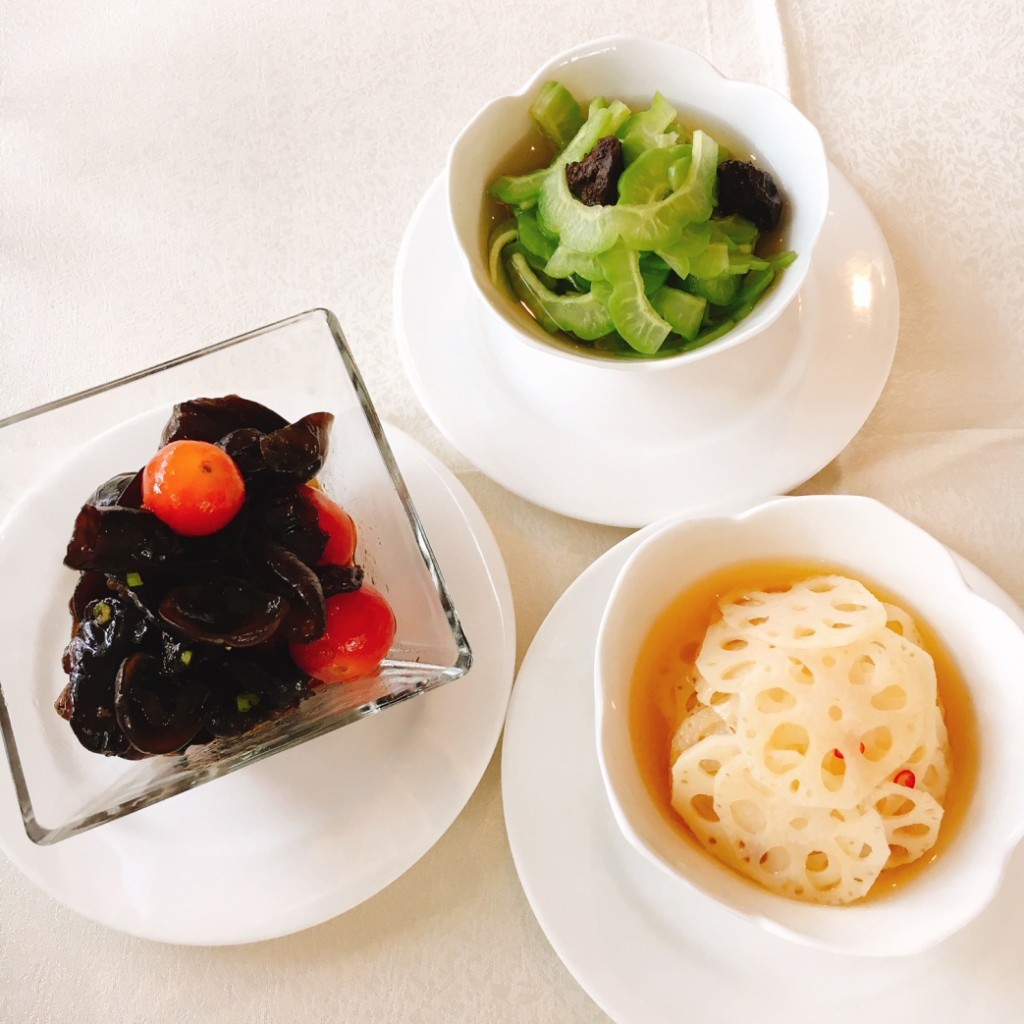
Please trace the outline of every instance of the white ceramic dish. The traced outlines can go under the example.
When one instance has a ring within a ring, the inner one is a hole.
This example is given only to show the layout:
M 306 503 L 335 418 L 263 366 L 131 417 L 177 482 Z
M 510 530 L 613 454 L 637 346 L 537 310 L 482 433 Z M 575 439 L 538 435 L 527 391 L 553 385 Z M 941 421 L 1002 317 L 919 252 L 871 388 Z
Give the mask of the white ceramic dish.
M 1024 848 L 1012 856 L 1000 894 L 970 926 L 925 954 L 895 958 L 852 957 L 794 944 L 747 922 L 701 894 L 685 887 L 666 890 L 662 871 L 631 847 L 615 824 L 603 787 L 594 742 L 593 656 L 599 620 L 619 569 L 650 530 L 631 535 L 586 570 L 565 592 L 538 631 L 517 675 L 503 741 L 502 772 L 503 807 L 514 861 L 529 902 L 551 944 L 575 979 L 617 1024 L 674 1024 L 692 1017 L 713 1024 L 749 1019 L 768 1024 L 823 1020 L 838 1024 L 904 1024 L 908 1021 L 961 1024 L 966 1013 L 978 1021 L 1024 1020 L 1024 980 L 1017 961 L 1024 942 L 1024 918 L 1017 911 L 1024 894 Z M 1004 609 L 1024 627 L 1024 610 L 972 565 L 957 559 L 972 588 Z
M 617 35 L 582 44 L 553 57 L 516 93 L 496 98 L 479 111 L 455 140 L 447 162 L 448 204 L 458 250 L 483 306 L 485 328 L 508 369 L 529 385 L 539 374 L 554 375 L 560 387 L 600 388 L 609 376 L 618 388 L 622 377 L 642 377 L 647 387 L 655 377 L 670 377 L 677 387 L 686 387 L 689 402 L 714 407 L 707 394 L 724 375 L 731 389 L 744 390 L 778 375 L 780 353 L 771 345 L 746 346 L 779 316 L 796 296 L 806 278 L 828 206 L 828 171 L 823 144 L 817 130 L 785 96 L 763 86 L 729 80 L 698 54 L 664 41 Z M 748 147 L 756 162 L 771 172 L 786 201 L 785 248 L 795 250 L 797 258 L 746 318 L 718 341 L 693 351 L 655 360 L 611 359 L 584 349 L 557 344 L 506 292 L 494 285 L 489 274 L 485 242 L 488 213 L 482 201 L 510 151 L 529 135 L 533 123 L 529 111 L 543 84 L 553 80 L 563 84 L 585 108 L 593 97 L 625 101 L 635 110 L 644 109 L 658 91 L 678 110 L 680 119 L 688 128 L 701 128 L 734 146 Z M 667 402 L 662 414 L 672 423 L 667 410 L 679 404 Z M 743 345 L 742 359 L 732 356 Z M 628 393 L 618 401 L 631 401 Z
M 408 436 L 389 428 L 388 437 L 454 597 L 465 604 L 464 626 L 473 636 L 475 663 L 467 675 L 435 692 L 285 752 L 192 791 L 53 846 L 39 848 L 26 837 L 9 775 L 0 777 L 0 848 L 29 878 L 66 907 L 112 928 L 157 941 L 203 945 L 242 943 L 284 935 L 327 920 L 369 898 L 411 867 L 442 835 L 473 793 L 497 743 L 513 675 L 515 634 L 511 592 L 499 550 L 481 513 L 453 475 Z
M 970 590 L 946 549 L 923 531 L 877 501 L 854 496 L 820 495 L 777 499 L 732 517 L 672 520 L 650 536 L 628 559 L 613 587 L 599 630 L 596 657 L 598 759 L 615 818 L 632 845 L 664 870 L 667 886 L 688 884 L 779 935 L 835 951 L 865 955 L 905 955 L 922 952 L 966 925 L 994 897 L 1009 857 L 1024 831 L 1024 796 L 1004 781 L 1024 776 L 1024 749 L 1018 740 L 1024 728 L 1024 692 L 1016 666 L 1024 662 L 1024 634 L 1006 614 Z M 862 901 L 847 907 L 831 907 L 783 898 L 751 883 L 679 836 L 666 821 L 643 781 L 632 743 L 629 711 L 634 669 L 642 644 L 658 616 L 686 589 L 726 565 L 775 559 L 830 563 L 884 587 L 922 617 L 947 646 L 959 668 L 977 716 L 980 767 L 964 818 L 934 865 L 882 899 Z
M 869 210 L 838 170 L 830 168 L 830 209 L 808 279 L 796 301 L 766 333 L 794 346 L 788 375 L 765 393 L 751 397 L 722 420 L 705 423 L 697 434 L 660 434 L 641 413 L 628 417 L 614 401 L 604 406 L 604 426 L 598 431 L 584 429 L 562 402 L 539 402 L 510 379 L 482 337 L 480 303 L 458 260 L 446 211 L 443 178 L 431 185 L 410 222 L 398 258 L 395 283 L 395 326 L 405 370 L 421 402 L 442 433 L 475 465 L 506 488 L 535 503 L 571 517 L 618 526 L 639 527 L 676 513 L 706 511 L 787 491 L 819 471 L 851 441 L 876 404 L 891 367 L 898 329 L 899 305 L 895 274 L 887 245 Z

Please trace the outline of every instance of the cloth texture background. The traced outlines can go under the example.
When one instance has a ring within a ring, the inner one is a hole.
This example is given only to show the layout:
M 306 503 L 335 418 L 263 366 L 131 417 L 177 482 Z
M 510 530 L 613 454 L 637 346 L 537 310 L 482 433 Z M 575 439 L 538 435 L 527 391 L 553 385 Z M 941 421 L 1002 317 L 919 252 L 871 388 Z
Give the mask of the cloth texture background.
M 379 413 L 429 447 L 457 472 L 489 519 L 506 561 L 515 593 L 519 658 L 564 587 L 627 532 L 557 516 L 506 492 L 472 467 L 433 427 L 403 375 L 391 323 L 393 267 L 403 232 L 421 195 L 443 168 L 448 145 L 472 114 L 493 96 L 516 89 L 552 54 L 597 36 L 626 33 L 664 38 L 702 52 L 727 75 L 759 81 L 789 95 L 821 130 L 828 153 L 872 209 L 891 248 L 901 293 L 900 338 L 893 371 L 876 409 L 852 444 L 799 491 L 870 494 L 893 507 L 969 558 L 1024 602 L 1024 285 L 1020 241 L 1024 236 L 1022 7 L 1016 0 L 993 0 L 951 9 L 937 4 L 808 0 L 643 0 L 634 4 L 518 3 L 255 0 L 77 3 L 70 0 L 13 0 L 5 7 L 0 88 L 0 417 L 318 305 L 338 314 Z M 160 946 L 108 931 L 63 909 L 0 857 L 0 1021 L 124 1024 L 223 1022 L 595 1022 L 606 1021 L 549 947 L 520 888 L 504 835 L 497 757 L 466 809 L 434 849 L 394 885 L 354 910 L 307 932 L 254 946 L 211 950 Z M 832 1024 L 863 1020 L 863 1006 L 850 1002 L 850 1016 L 830 1011 Z

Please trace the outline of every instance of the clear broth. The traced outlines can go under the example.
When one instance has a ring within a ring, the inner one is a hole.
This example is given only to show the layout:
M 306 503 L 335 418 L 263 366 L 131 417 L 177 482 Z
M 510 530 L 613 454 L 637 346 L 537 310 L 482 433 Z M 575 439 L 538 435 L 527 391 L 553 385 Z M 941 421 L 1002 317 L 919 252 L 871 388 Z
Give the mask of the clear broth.
M 710 857 L 671 805 L 670 742 L 676 726 L 675 683 L 694 659 L 709 626 L 717 616 L 717 598 L 736 588 L 756 589 L 783 585 L 820 574 L 837 574 L 859 579 L 879 600 L 899 606 L 912 616 L 936 668 L 939 701 L 945 715 L 951 755 L 951 778 L 944 804 L 945 810 L 937 842 L 926 855 L 909 864 L 884 870 L 865 899 L 883 898 L 938 860 L 949 846 L 961 826 L 977 779 L 979 753 L 976 715 L 964 678 L 951 654 L 931 628 L 905 600 L 842 566 L 814 561 L 771 561 L 739 563 L 704 579 L 682 593 L 662 612 L 644 643 L 633 676 L 629 707 L 631 737 L 640 772 L 649 793 L 665 820 L 680 837 Z

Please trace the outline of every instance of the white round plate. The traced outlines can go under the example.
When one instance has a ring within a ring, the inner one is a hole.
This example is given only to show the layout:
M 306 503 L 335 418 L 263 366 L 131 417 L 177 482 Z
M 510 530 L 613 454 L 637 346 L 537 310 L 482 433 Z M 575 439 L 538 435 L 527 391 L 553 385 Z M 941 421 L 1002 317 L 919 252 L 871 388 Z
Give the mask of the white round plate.
M 481 778 L 499 738 L 514 671 L 515 633 L 511 590 L 499 549 L 481 512 L 451 472 L 410 437 L 390 427 L 388 437 L 472 644 L 475 664 L 467 675 L 423 696 L 281 753 L 214 782 L 50 847 L 37 847 L 26 837 L 9 773 L 0 774 L 0 849 L 34 882 L 65 906 L 112 928 L 157 941 L 201 945 L 235 944 L 277 937 L 323 922 L 368 899 L 404 873 L 431 848 L 461 811 Z
M 898 327 L 898 292 L 893 264 L 884 239 L 869 210 L 840 172 L 830 165 L 830 208 L 806 283 L 799 296 L 769 331 L 797 332 L 792 373 L 782 374 L 775 392 L 752 398 L 750 414 L 741 423 L 722 425 L 699 438 L 690 435 L 666 438 L 652 431 L 652 444 L 643 448 L 625 440 L 618 445 L 559 428 L 503 375 L 484 341 L 479 301 L 461 264 L 447 213 L 443 177 L 432 184 L 413 216 L 400 249 L 395 279 L 395 327 L 406 372 L 425 410 L 448 440 L 482 471 L 509 490 L 543 507 L 583 520 L 625 527 L 643 526 L 675 513 L 704 511 L 788 491 L 819 471 L 851 441 L 877 402 L 893 361 Z
M 819 1021 L 831 1024 L 904 1024 L 908 1021 L 961 1024 L 966 1008 L 975 1021 L 1024 1020 L 1024 981 L 1017 962 L 1024 943 L 1024 917 L 1017 912 L 1024 895 L 1024 856 L 1019 849 L 1011 860 L 1001 893 L 970 926 L 925 955 L 874 959 L 827 953 L 774 936 L 696 893 L 665 886 L 663 873 L 634 850 L 618 831 L 602 785 L 595 749 L 593 655 L 601 615 L 618 570 L 648 531 L 640 531 L 607 552 L 570 586 L 540 628 L 523 662 L 515 684 L 503 739 L 502 780 L 504 813 L 514 861 L 531 906 L 554 949 L 583 988 L 618 1024 L 672 1024 L 693 1020 L 714 1024 L 750 1019 L 765 1024 Z M 969 584 L 1024 625 L 1024 611 L 977 569 L 959 560 Z

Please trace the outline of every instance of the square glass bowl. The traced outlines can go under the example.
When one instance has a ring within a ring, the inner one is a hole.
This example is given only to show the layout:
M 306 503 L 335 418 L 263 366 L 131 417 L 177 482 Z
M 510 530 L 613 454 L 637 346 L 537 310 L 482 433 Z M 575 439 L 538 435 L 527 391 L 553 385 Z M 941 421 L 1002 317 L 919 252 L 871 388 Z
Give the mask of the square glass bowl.
M 145 807 L 392 706 L 466 674 L 473 657 L 448 589 L 335 315 L 318 308 L 44 406 L 0 420 L 0 728 L 26 832 L 35 843 L 49 845 Z M 78 574 L 62 564 L 75 516 L 95 487 L 116 473 L 138 470 L 157 450 L 162 428 L 176 402 L 233 393 L 265 403 L 290 421 L 320 410 L 335 415 L 327 460 L 318 477 L 326 493 L 348 510 L 360 530 L 355 560 L 364 568 L 366 580 L 386 595 L 395 612 L 398 630 L 391 650 L 375 675 L 347 684 L 320 687 L 296 708 L 246 734 L 135 762 L 86 751 L 52 705 L 67 682 L 60 659 L 72 632 L 68 605 Z

